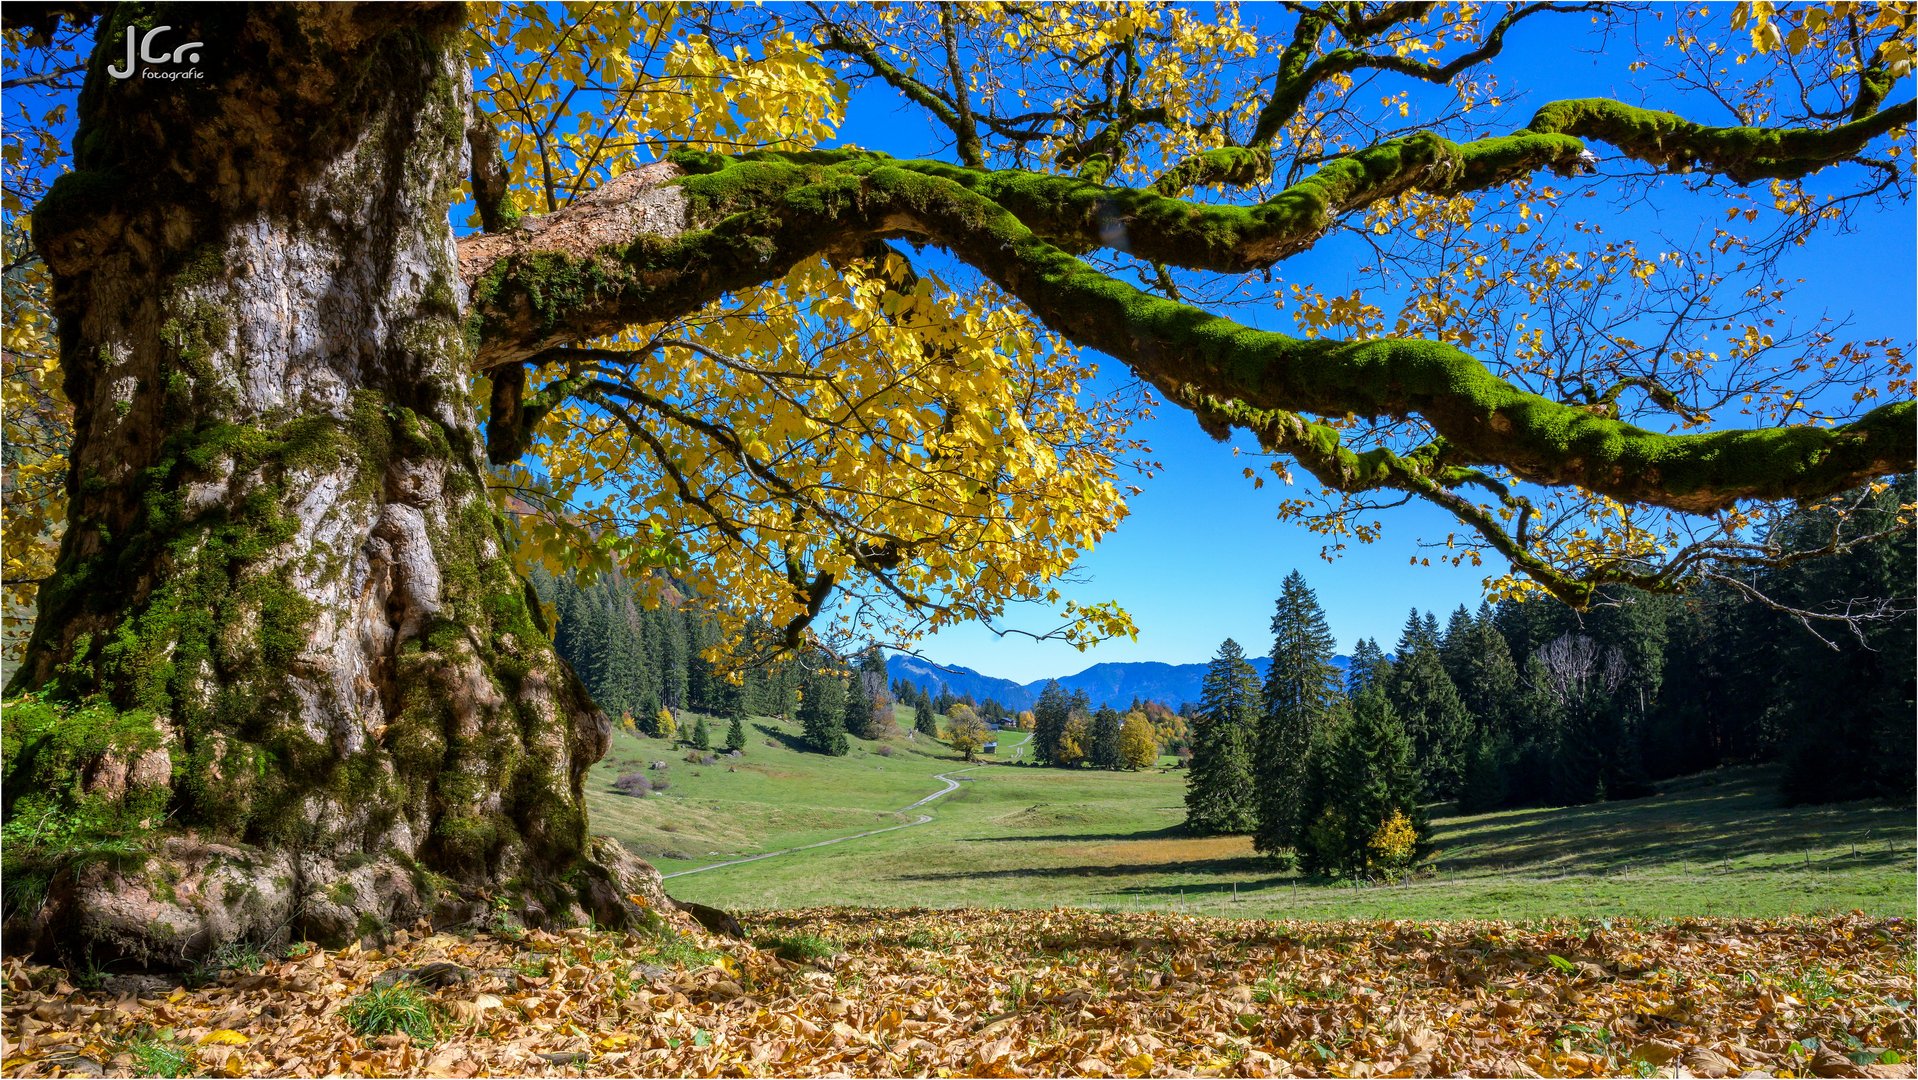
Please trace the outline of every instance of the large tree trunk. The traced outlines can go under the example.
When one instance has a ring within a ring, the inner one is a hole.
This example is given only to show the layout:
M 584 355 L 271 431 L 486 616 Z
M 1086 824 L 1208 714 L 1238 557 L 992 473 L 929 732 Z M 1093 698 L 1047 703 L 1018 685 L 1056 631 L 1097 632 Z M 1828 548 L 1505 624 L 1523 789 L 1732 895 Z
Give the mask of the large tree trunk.
M 507 909 L 532 922 L 587 915 L 616 924 L 633 913 L 627 893 L 659 899 L 656 874 L 586 832 L 581 777 L 608 746 L 609 725 L 553 651 L 533 603 L 504 555 L 501 523 L 485 495 L 448 205 L 459 191 L 467 86 L 459 5 L 190 6 L 153 13 L 122 3 L 103 25 L 82 102 L 74 165 L 35 213 L 36 240 L 54 273 L 63 362 L 76 415 L 70 523 L 25 664 L 10 691 L 36 693 L 8 722 L 9 872 L 9 925 L 40 948 L 181 962 L 226 941 L 296 932 L 332 940 L 430 916 L 453 922 Z M 202 82 L 110 77 L 136 13 L 143 25 L 171 24 L 168 42 L 201 41 Z

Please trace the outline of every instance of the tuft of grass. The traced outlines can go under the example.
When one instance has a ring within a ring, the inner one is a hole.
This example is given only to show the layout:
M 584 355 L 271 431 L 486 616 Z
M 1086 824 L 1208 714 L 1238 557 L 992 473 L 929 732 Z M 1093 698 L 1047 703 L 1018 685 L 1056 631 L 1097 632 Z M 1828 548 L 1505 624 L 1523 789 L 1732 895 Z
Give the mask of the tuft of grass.
M 1788 975 L 1781 982 L 1786 991 L 1806 1004 L 1822 1009 L 1840 997 L 1840 991 L 1833 986 L 1826 972 L 1817 968 L 1807 967 Z
M 674 933 L 671 937 L 662 937 L 656 947 L 655 956 L 658 960 L 688 968 L 699 968 L 708 966 L 717 961 L 719 953 L 699 948 L 691 939 Z
M 267 962 L 265 955 L 257 945 L 245 942 L 230 942 L 222 945 L 188 970 L 184 979 L 188 984 L 196 986 L 212 983 L 231 970 L 251 974 L 263 970 Z
M 814 933 L 799 933 L 761 940 L 761 947 L 768 948 L 783 959 L 798 963 L 814 962 L 834 955 L 841 951 L 837 943 L 830 939 Z
M 134 1074 L 141 1077 L 172 1078 L 186 1077 L 196 1074 L 189 1048 L 159 1038 L 147 1031 L 123 1048 L 133 1059 Z
M 398 1033 L 408 1034 L 416 1044 L 429 1045 L 437 1038 L 438 1020 L 433 1003 L 410 983 L 403 981 L 390 986 L 372 988 L 356 996 L 348 1005 L 343 1016 L 348 1027 L 357 1034 L 370 1037 Z

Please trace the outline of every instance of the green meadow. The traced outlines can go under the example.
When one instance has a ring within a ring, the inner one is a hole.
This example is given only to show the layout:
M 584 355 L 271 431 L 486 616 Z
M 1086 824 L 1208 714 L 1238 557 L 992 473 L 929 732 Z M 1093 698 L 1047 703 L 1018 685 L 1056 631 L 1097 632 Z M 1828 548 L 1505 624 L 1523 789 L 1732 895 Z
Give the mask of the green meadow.
M 1397 885 L 1354 886 L 1304 879 L 1254 854 L 1246 837 L 1192 837 L 1182 830 L 1184 775 L 1166 758 L 1158 768 L 1129 774 L 1018 765 L 1024 733 L 1002 732 L 998 752 L 970 766 L 943 745 L 923 736 L 873 743 L 854 739 L 852 754 L 837 759 L 804 751 L 794 725 L 755 717 L 743 756 L 694 765 L 664 742 L 617 731 L 612 750 L 587 779 L 593 828 L 624 841 L 670 876 L 667 890 L 678 898 L 738 909 L 795 908 L 831 904 L 883 907 L 1083 907 L 1292 918 L 1462 918 L 1764 916 L 1858 910 L 1880 915 L 1918 916 L 1918 876 L 1911 809 L 1867 802 L 1798 808 L 1780 804 L 1773 768 L 1728 768 L 1666 783 L 1651 797 L 1571 808 L 1510 810 L 1464 817 L 1432 806 L 1434 852 L 1428 871 Z M 633 770 L 669 780 L 665 792 L 636 799 L 613 790 L 614 779 Z M 882 829 L 890 831 L 712 870 L 684 871 Z M 945 787 L 940 775 L 952 775 L 959 789 L 907 814 L 901 809 Z

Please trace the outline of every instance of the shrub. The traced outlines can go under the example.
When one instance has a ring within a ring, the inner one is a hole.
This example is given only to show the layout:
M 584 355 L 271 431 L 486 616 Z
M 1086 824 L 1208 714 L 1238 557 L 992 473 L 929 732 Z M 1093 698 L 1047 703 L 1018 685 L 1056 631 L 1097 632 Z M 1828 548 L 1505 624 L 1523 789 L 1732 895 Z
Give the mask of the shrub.
M 630 772 L 620 775 L 613 785 L 614 789 L 623 794 L 634 797 L 644 797 L 655 789 L 655 784 L 641 772 Z
M 1403 811 L 1395 809 L 1379 826 L 1367 843 L 1371 864 L 1388 872 L 1388 876 L 1395 877 L 1411 864 L 1419 841 L 1418 833 L 1413 823 Z
M 662 776 L 651 780 L 652 790 L 655 792 L 662 792 L 668 789 L 671 785 L 669 780 Z
M 426 1045 L 434 1041 L 437 1033 L 437 1023 L 432 1003 L 410 984 L 403 981 L 387 987 L 376 987 L 363 992 L 351 1000 L 343 1014 L 344 1021 L 351 1030 L 362 1036 L 376 1036 L 398 1033 L 407 1034 L 415 1043 Z
M 889 757 L 893 755 L 893 748 L 889 745 L 881 745 L 873 750 L 873 753 L 882 757 Z

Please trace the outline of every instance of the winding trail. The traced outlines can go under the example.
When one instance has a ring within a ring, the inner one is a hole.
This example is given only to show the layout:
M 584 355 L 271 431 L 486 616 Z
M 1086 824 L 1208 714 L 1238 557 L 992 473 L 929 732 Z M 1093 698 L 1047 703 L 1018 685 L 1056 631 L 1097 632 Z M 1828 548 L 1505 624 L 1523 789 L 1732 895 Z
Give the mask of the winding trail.
M 933 820 L 932 814 L 920 814 L 916 820 L 888 827 L 864 831 L 818 842 L 715 863 L 661 875 L 663 880 L 744 864 L 923 825 Z M 949 773 L 935 774 L 932 778 L 943 782 L 946 786 L 897 811 L 901 814 L 912 812 L 958 790 L 961 782 L 958 774 L 974 771 L 992 763 L 981 763 Z M 1030 738 L 1017 747 L 1008 762 L 1019 760 Z

